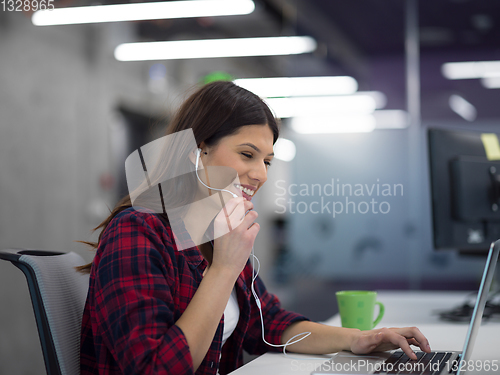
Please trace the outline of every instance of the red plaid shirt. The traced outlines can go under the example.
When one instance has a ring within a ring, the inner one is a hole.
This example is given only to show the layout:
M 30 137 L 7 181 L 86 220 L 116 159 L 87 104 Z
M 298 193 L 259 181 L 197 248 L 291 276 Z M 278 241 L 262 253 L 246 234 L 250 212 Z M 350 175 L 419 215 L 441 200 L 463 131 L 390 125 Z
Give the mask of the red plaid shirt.
M 116 216 L 110 223 L 104 232 L 91 269 L 89 292 L 83 316 L 81 351 L 81 374 L 193 374 L 194 370 L 189 348 L 183 332 L 175 324 L 186 308 L 200 284 L 207 262 L 195 246 L 178 252 L 170 226 L 154 214 L 127 209 Z M 280 351 L 262 342 L 260 316 L 250 289 L 252 274 L 252 268 L 249 261 L 235 283 L 240 314 L 238 325 L 221 350 L 224 321 L 222 317 L 210 347 L 196 374 L 216 374 L 218 368 L 221 374 L 229 373 L 243 364 L 243 349 L 251 354 L 261 354 L 267 351 Z M 282 332 L 293 322 L 307 319 L 300 315 L 282 310 L 277 298 L 268 292 L 261 280 L 257 278 L 255 288 L 261 300 L 267 341 L 274 344 L 280 344 Z M 184 238 L 176 238 L 177 241 L 191 241 L 186 231 Z

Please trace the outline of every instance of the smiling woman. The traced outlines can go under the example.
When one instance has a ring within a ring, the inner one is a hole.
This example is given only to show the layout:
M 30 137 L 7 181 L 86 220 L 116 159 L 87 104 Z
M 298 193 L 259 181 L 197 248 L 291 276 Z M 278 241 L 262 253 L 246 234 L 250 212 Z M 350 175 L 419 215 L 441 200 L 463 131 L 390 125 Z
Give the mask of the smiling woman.
M 176 134 L 187 129 L 191 129 L 194 135 L 196 144 L 202 149 L 201 158 L 204 165 L 228 165 L 239 154 L 240 159 L 247 159 L 247 165 L 251 164 L 251 160 L 255 163 L 256 157 L 262 153 L 261 149 L 267 153 L 261 158 L 268 167 L 273 156 L 273 144 L 277 141 L 279 134 L 279 124 L 269 108 L 258 96 L 230 82 L 219 81 L 205 85 L 193 94 L 183 103 L 167 128 L 166 134 Z M 98 243 L 86 243 L 97 249 L 104 231 L 113 218 L 122 211 L 132 207 L 130 196 L 126 195 L 116 206 L 110 215 L 95 230 L 102 229 Z M 262 178 L 262 172 L 246 171 L 245 176 L 244 187 L 255 192 L 265 181 L 259 184 L 258 180 Z M 215 153 L 222 139 L 225 145 L 220 149 L 225 154 Z M 81 271 L 90 272 L 90 264 L 80 268 Z M 185 171 L 184 166 L 171 166 L 171 168 L 177 168 L 181 171 Z M 231 153 L 226 149 L 229 141 L 231 145 Z M 168 221 L 168 217 L 163 214 L 162 219 Z M 255 144 L 247 139 L 248 134 Z M 259 178 L 253 180 L 254 175 Z M 188 202 L 192 198 L 187 196 Z M 261 125 L 248 127 L 248 125 Z M 214 154 L 219 156 L 214 159 Z M 238 168 L 243 164 L 239 163 Z
M 203 141 L 201 145 L 203 155 L 202 159 L 204 166 L 227 166 L 236 170 L 240 181 L 239 187 L 246 199 L 250 201 L 253 196 L 267 180 L 267 170 L 274 155 L 273 150 L 273 145 L 274 141 L 273 134 L 269 126 L 265 125 L 242 126 L 236 134 L 224 137 L 216 146 L 208 147 Z
M 134 373 L 189 373 L 197 369 L 204 373 L 228 372 L 242 364 L 243 345 L 250 345 L 250 352 L 261 353 L 267 350 L 264 344 L 255 342 L 260 334 L 257 315 L 229 316 L 229 312 L 237 310 L 245 312 L 250 310 L 250 294 L 251 268 L 247 260 L 259 227 L 255 221 L 257 212 L 249 213 L 237 230 L 209 243 L 194 247 L 190 238 L 174 237 L 168 215 L 140 212 L 132 207 L 130 196 L 126 196 L 117 205 L 109 217 L 95 229 L 102 229 L 97 243 L 90 243 L 97 251 L 93 262 L 80 270 L 91 273 L 89 294 L 83 318 L 81 365 L 82 374 L 106 374 L 124 373 L 126 367 Z M 273 145 L 279 136 L 279 125 L 267 105 L 256 95 L 230 82 L 219 81 L 203 86 L 185 101 L 168 127 L 167 134 L 177 134 L 187 129 L 192 129 L 199 152 L 202 169 L 212 166 L 226 166 L 236 170 L 240 182 L 236 187 L 240 189 L 244 198 L 233 199 L 225 207 L 231 216 L 253 209 L 252 197 L 267 180 L 267 170 L 273 157 Z M 277 327 L 270 331 L 278 344 L 282 332 L 290 322 L 306 318 L 280 310 L 278 300 L 266 291 L 258 278 L 255 285 L 260 297 L 266 320 Z M 185 189 L 186 201 L 192 200 L 189 196 L 197 193 Z M 200 319 L 195 315 L 202 311 L 208 313 Z M 233 345 L 223 345 L 226 339 L 231 340 Z M 223 319 L 224 307 L 234 307 L 228 310 Z M 237 324 L 223 324 L 236 319 Z M 203 322 L 198 327 L 193 321 Z
M 186 221 L 183 230 L 173 231 L 174 224 L 179 229 L 178 220 L 165 214 L 132 207 L 130 196 L 125 197 L 97 229 L 102 229 L 97 244 L 91 244 L 97 250 L 93 263 L 80 269 L 90 272 L 90 285 L 83 316 L 81 354 L 81 374 L 194 374 L 227 374 L 243 364 L 243 349 L 251 354 L 261 354 L 267 351 L 277 351 L 286 345 L 291 351 L 306 353 L 330 353 L 341 350 L 363 353 L 400 347 L 413 358 L 410 344 L 418 345 L 425 351 L 429 350 L 427 340 L 416 328 L 390 329 L 363 332 L 353 329 L 327 326 L 309 321 L 306 317 L 282 309 L 278 299 L 268 292 L 248 261 L 256 236 L 260 229 L 251 199 L 267 180 L 268 169 L 273 157 L 273 146 L 278 137 L 278 123 L 265 103 L 254 94 L 229 82 L 213 82 L 201 88 L 187 99 L 170 125 L 168 133 L 174 135 L 191 128 L 196 142 L 181 160 L 193 170 L 200 160 L 204 167 L 228 167 L 236 171 L 239 181 L 234 187 L 241 190 L 243 197 L 235 197 L 226 202 L 213 221 L 214 233 L 220 233 L 223 226 L 231 228 L 211 241 L 195 246 Z M 191 190 L 182 190 L 185 201 L 190 201 L 211 184 L 207 181 Z M 165 159 L 174 169 L 178 160 Z M 204 216 L 204 210 L 196 210 L 191 215 Z M 301 334 L 303 339 L 286 344 Z

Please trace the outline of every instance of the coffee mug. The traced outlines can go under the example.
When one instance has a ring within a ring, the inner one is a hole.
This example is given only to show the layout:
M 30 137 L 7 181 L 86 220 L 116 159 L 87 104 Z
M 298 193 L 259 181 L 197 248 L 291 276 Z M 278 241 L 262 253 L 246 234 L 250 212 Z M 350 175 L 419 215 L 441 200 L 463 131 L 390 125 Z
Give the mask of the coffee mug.
M 348 328 L 357 328 L 361 330 L 371 330 L 379 323 L 383 316 L 385 310 L 384 305 L 380 302 L 376 301 L 377 293 L 373 291 L 339 291 L 336 294 L 342 326 Z M 375 305 L 379 305 L 379 312 L 377 318 L 373 321 L 374 309 Z

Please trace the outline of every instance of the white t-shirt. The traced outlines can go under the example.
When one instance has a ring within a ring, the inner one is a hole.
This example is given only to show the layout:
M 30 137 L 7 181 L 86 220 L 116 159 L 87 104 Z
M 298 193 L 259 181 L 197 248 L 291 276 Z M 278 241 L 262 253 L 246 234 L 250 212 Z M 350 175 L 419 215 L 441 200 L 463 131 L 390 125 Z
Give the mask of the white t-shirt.
M 226 341 L 236 328 L 239 318 L 240 312 L 237 300 L 236 291 L 234 287 L 229 299 L 224 312 L 224 325 L 223 330 L 222 347 Z

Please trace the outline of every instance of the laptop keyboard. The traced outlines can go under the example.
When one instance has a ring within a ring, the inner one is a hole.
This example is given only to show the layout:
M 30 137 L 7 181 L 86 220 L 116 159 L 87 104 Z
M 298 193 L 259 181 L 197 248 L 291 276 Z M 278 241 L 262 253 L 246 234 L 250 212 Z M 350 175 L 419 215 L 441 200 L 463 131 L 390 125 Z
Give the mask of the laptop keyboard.
M 404 374 L 433 375 L 437 375 L 446 368 L 446 373 L 454 374 L 453 368 L 457 368 L 449 361 L 452 353 L 446 352 L 433 352 L 429 353 L 421 352 L 416 352 L 417 360 L 412 360 L 402 351 L 396 351 L 386 360 L 380 365 L 380 370 L 375 372 L 375 374 Z

